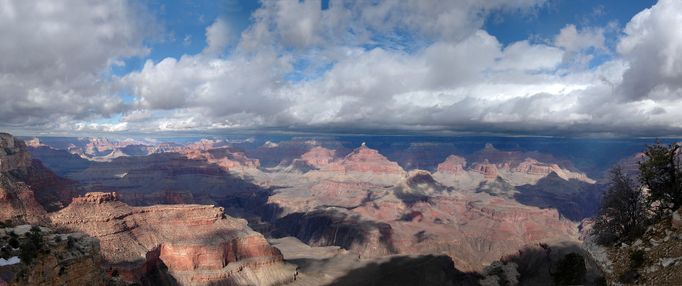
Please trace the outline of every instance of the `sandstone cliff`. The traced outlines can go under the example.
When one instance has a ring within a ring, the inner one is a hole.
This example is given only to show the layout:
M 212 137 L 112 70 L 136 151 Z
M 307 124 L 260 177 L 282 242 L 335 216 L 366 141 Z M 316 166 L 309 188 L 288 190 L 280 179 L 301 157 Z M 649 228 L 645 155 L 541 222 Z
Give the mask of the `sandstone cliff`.
M 0 133 L 0 220 L 11 220 L 17 223 L 46 223 L 45 210 L 52 211 L 63 208 L 77 192 L 75 183 L 69 180 L 61 178 L 45 167 L 37 160 L 32 159 L 23 142 L 6 133 Z
M 11 135 L 6 133 L 0 133 L 0 172 L 6 172 L 15 170 L 28 168 L 31 162 L 30 158 L 30 154 L 26 152 L 26 146 L 22 141 L 18 140 Z
M 26 152 L 24 143 L 5 133 L 0 133 L 0 220 L 4 221 L 9 220 L 15 223 L 40 223 L 45 221 L 45 217 L 46 211 L 37 201 L 34 193 L 30 186 L 20 180 L 17 176 L 17 174 L 26 172 L 31 165 L 30 154 Z
M 167 268 L 167 279 L 183 285 L 211 285 L 216 284 L 233 285 L 273 285 L 293 280 L 294 269 L 283 262 L 280 252 L 269 245 L 262 235 L 251 230 L 244 220 L 224 216 L 222 208 L 203 205 L 173 205 L 142 207 L 132 207 L 118 201 L 116 193 L 89 193 L 82 197 L 75 198 L 72 204 L 60 211 L 51 215 L 52 223 L 57 227 L 68 230 L 81 231 L 100 239 L 104 264 L 112 270 L 117 272 L 126 281 L 133 282 L 148 281 L 150 272 L 163 272 Z

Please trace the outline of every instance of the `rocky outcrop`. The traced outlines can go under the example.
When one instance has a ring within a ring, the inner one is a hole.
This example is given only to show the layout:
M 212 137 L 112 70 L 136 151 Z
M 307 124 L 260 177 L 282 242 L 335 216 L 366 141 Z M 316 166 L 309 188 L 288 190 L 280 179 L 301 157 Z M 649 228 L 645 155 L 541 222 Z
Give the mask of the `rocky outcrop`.
M 249 158 L 243 153 L 232 149 L 228 147 L 220 147 L 222 148 L 208 149 L 207 150 L 187 148 L 179 152 L 183 154 L 189 159 L 196 159 L 205 160 L 209 163 L 218 165 L 225 170 L 234 170 L 255 169 L 261 166 L 259 160 Z
M 21 141 L 6 133 L 0 133 L 0 172 L 7 172 L 15 170 L 28 168 L 31 163 L 30 154 L 26 150 L 26 145 Z
M 119 273 L 124 280 L 131 282 L 138 282 L 150 278 L 150 273 L 162 271 L 179 283 L 185 285 L 210 285 L 214 284 L 239 285 L 272 285 L 282 283 L 293 279 L 293 269 L 282 262 L 282 257 L 278 250 L 270 246 L 263 236 L 247 227 L 246 221 L 225 216 L 222 208 L 205 205 L 175 205 L 140 207 L 131 207 L 117 200 L 117 195 L 110 193 L 90 193 L 81 198 L 77 198 L 66 208 L 51 215 L 51 221 L 57 227 L 68 230 L 81 231 L 100 239 L 105 266 Z
M 335 160 L 335 151 L 319 146 L 315 146 L 301 156 L 301 160 L 302 160 L 309 165 L 319 169 L 324 167 L 331 163 Z
M 461 175 L 465 173 L 466 159 L 455 155 L 449 155 L 444 162 L 440 163 L 437 167 L 437 171 L 444 174 L 457 175 Z
M 22 245 L 31 244 L 39 248 L 33 255 L 25 253 L 19 254 L 27 250 L 10 251 L 10 255 L 15 255 L 16 264 L 0 265 L 0 285 L 107 285 L 107 278 L 101 267 L 101 258 L 99 241 L 82 233 L 56 233 L 46 227 L 33 228 L 29 225 L 22 225 L 12 228 L 0 229 L 0 248 L 4 247 L 8 240 L 14 235 Z M 30 257 L 31 261 L 22 261 L 20 257 Z M 27 237 L 30 232 L 31 239 Z M 2 284 L 4 279 L 6 284 Z
M 9 220 L 15 223 L 40 223 L 45 222 L 45 217 L 46 211 L 37 198 L 36 189 L 32 188 L 32 183 L 40 187 L 41 178 L 54 174 L 46 170 L 38 163 L 34 167 L 23 142 L 6 133 L 0 133 L 0 221 Z M 52 198 L 51 196 L 45 196 L 45 203 L 48 205 Z
M 627 243 L 618 243 L 614 245 L 604 246 L 609 264 L 601 266 L 609 270 L 606 274 L 609 285 L 681 285 L 682 279 L 682 230 L 673 226 L 667 218 L 659 220 L 648 227 L 646 232 L 634 241 Z M 633 252 L 642 257 L 638 263 L 634 263 Z
M 548 154 L 538 152 L 506 151 L 498 150 L 491 144 L 486 144 L 485 148 L 467 157 L 475 162 L 473 170 L 485 174 L 486 169 L 489 169 L 486 178 L 490 178 L 493 174 L 492 165 L 495 167 L 497 175 L 516 181 L 520 184 L 534 182 L 552 173 L 555 173 L 565 180 L 576 179 L 592 184 L 596 182 L 585 174 L 576 170 L 569 161 L 559 160 Z
M 498 174 L 498 169 L 496 165 L 494 164 L 489 163 L 488 160 L 483 161 L 485 162 L 479 163 L 474 163 L 471 169 L 473 171 L 484 175 L 484 178 L 490 180 L 497 178 Z
M 590 183 L 594 183 L 595 181 L 588 178 L 584 173 L 574 172 L 569 170 L 563 169 L 557 164 L 549 164 L 543 163 L 531 158 L 527 158 L 512 170 L 516 172 L 522 173 L 533 176 L 545 177 L 552 173 L 556 173 L 560 177 L 565 180 L 574 179 Z
M 17 223 L 27 223 L 40 224 L 46 222 L 46 211 L 38 202 L 32 189 L 26 184 L 15 179 L 10 175 L 0 173 L 0 221 L 4 221 L 8 220 Z
M 321 170 L 330 171 L 338 171 L 346 173 L 363 173 L 386 174 L 401 174 L 405 172 L 398 164 L 389 160 L 384 156 L 380 154 L 377 150 L 371 149 L 363 143 L 360 147 L 356 149 L 341 160 L 328 165 Z
M 672 228 L 679 230 L 682 230 L 682 208 L 673 212 L 671 220 L 671 224 Z

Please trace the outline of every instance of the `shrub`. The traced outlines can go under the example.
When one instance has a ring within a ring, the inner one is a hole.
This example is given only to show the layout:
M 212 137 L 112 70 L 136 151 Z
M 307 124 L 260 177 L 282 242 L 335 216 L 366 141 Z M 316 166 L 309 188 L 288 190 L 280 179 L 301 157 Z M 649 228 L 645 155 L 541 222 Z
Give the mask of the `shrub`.
M 22 261 L 27 264 L 31 264 L 40 252 L 49 252 L 49 249 L 45 249 L 44 245 L 44 241 L 42 232 L 38 226 L 33 226 L 25 235 L 27 239 L 20 243 L 19 247 L 20 249 L 20 257 Z
M 620 240 L 626 241 L 630 241 L 642 235 L 646 229 L 647 221 L 647 208 L 640 188 L 635 186 L 633 180 L 629 177 L 617 166 L 611 172 L 611 180 L 609 188 L 603 197 L 600 209 L 595 221 L 593 228 L 598 243 L 606 245 L 612 244 Z
M 585 263 L 583 256 L 577 253 L 569 253 L 561 259 L 558 263 L 556 271 L 553 275 L 554 281 L 556 285 L 578 285 L 582 284 L 585 277 L 586 272 L 586 268 Z
M 645 259 L 645 252 L 642 250 L 635 250 L 630 252 L 629 256 L 630 262 L 630 267 L 634 269 L 641 267 L 644 263 Z
M 0 228 L 6 228 L 13 227 L 14 225 L 12 221 L 13 220 L 8 219 L 7 220 L 0 222 Z
M 649 205 L 659 216 L 669 210 L 675 210 L 682 206 L 682 172 L 680 168 L 679 151 L 680 146 L 676 144 L 667 145 L 657 144 L 648 146 L 644 154 L 644 159 L 640 164 L 639 168 L 640 172 L 640 180 L 643 186 L 648 187 L 648 201 Z
M 20 244 L 19 240 L 15 237 L 11 237 L 8 243 L 9 243 L 9 245 L 13 248 L 19 248 Z
M 38 249 L 34 243 L 30 240 L 26 240 L 21 244 L 20 249 L 20 258 L 23 263 L 27 264 L 31 264 L 38 254 Z

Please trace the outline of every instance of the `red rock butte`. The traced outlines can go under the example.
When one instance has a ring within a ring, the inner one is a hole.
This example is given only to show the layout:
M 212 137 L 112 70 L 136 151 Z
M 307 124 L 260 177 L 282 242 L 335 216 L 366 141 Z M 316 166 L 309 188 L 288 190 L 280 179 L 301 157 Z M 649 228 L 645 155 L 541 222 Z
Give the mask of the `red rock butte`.
M 479 173 L 483 174 L 485 179 L 493 179 L 497 178 L 498 173 L 497 166 L 494 164 L 489 163 L 486 159 L 483 163 L 476 163 L 472 166 L 472 170 Z
M 347 173 L 370 173 L 393 174 L 403 174 L 405 171 L 396 162 L 392 162 L 375 150 L 368 147 L 363 143 L 360 147 L 355 149 L 341 160 L 328 165 L 322 170 L 335 171 L 341 171 Z
M 320 146 L 315 146 L 301 156 L 301 159 L 309 165 L 319 169 L 331 163 L 335 160 L 335 150 L 331 150 Z
M 438 172 L 446 174 L 459 175 L 464 173 L 467 161 L 463 158 L 455 155 L 449 155 L 444 162 L 440 163 L 437 167 Z
M 74 203 L 58 212 L 51 214 L 52 224 L 61 229 L 83 232 L 99 239 L 105 264 L 119 273 L 123 279 L 129 282 L 137 282 L 152 269 L 162 264 L 166 266 L 170 275 L 183 285 L 241 284 L 258 285 L 274 285 L 293 280 L 295 270 L 291 266 L 284 263 L 281 253 L 269 244 L 262 235 L 250 229 L 245 220 L 228 217 L 223 214 L 223 209 L 209 205 L 161 205 L 145 207 L 133 207 L 118 201 L 115 193 L 89 193 L 82 197 L 74 199 Z

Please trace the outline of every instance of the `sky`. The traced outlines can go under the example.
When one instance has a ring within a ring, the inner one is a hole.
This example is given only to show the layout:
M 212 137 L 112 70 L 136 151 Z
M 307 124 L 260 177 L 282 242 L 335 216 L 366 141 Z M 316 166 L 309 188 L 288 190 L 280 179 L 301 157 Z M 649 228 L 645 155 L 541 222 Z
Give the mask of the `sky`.
M 183 132 L 235 132 L 239 131 L 410 134 L 463 134 L 467 133 L 557 136 L 682 136 L 682 28 L 682 1 L 558 0 L 485 0 L 321 1 L 153 0 L 133 1 L 111 0 L 34 1 L 0 0 L 0 109 L 0 130 L 20 134 L 145 134 Z

